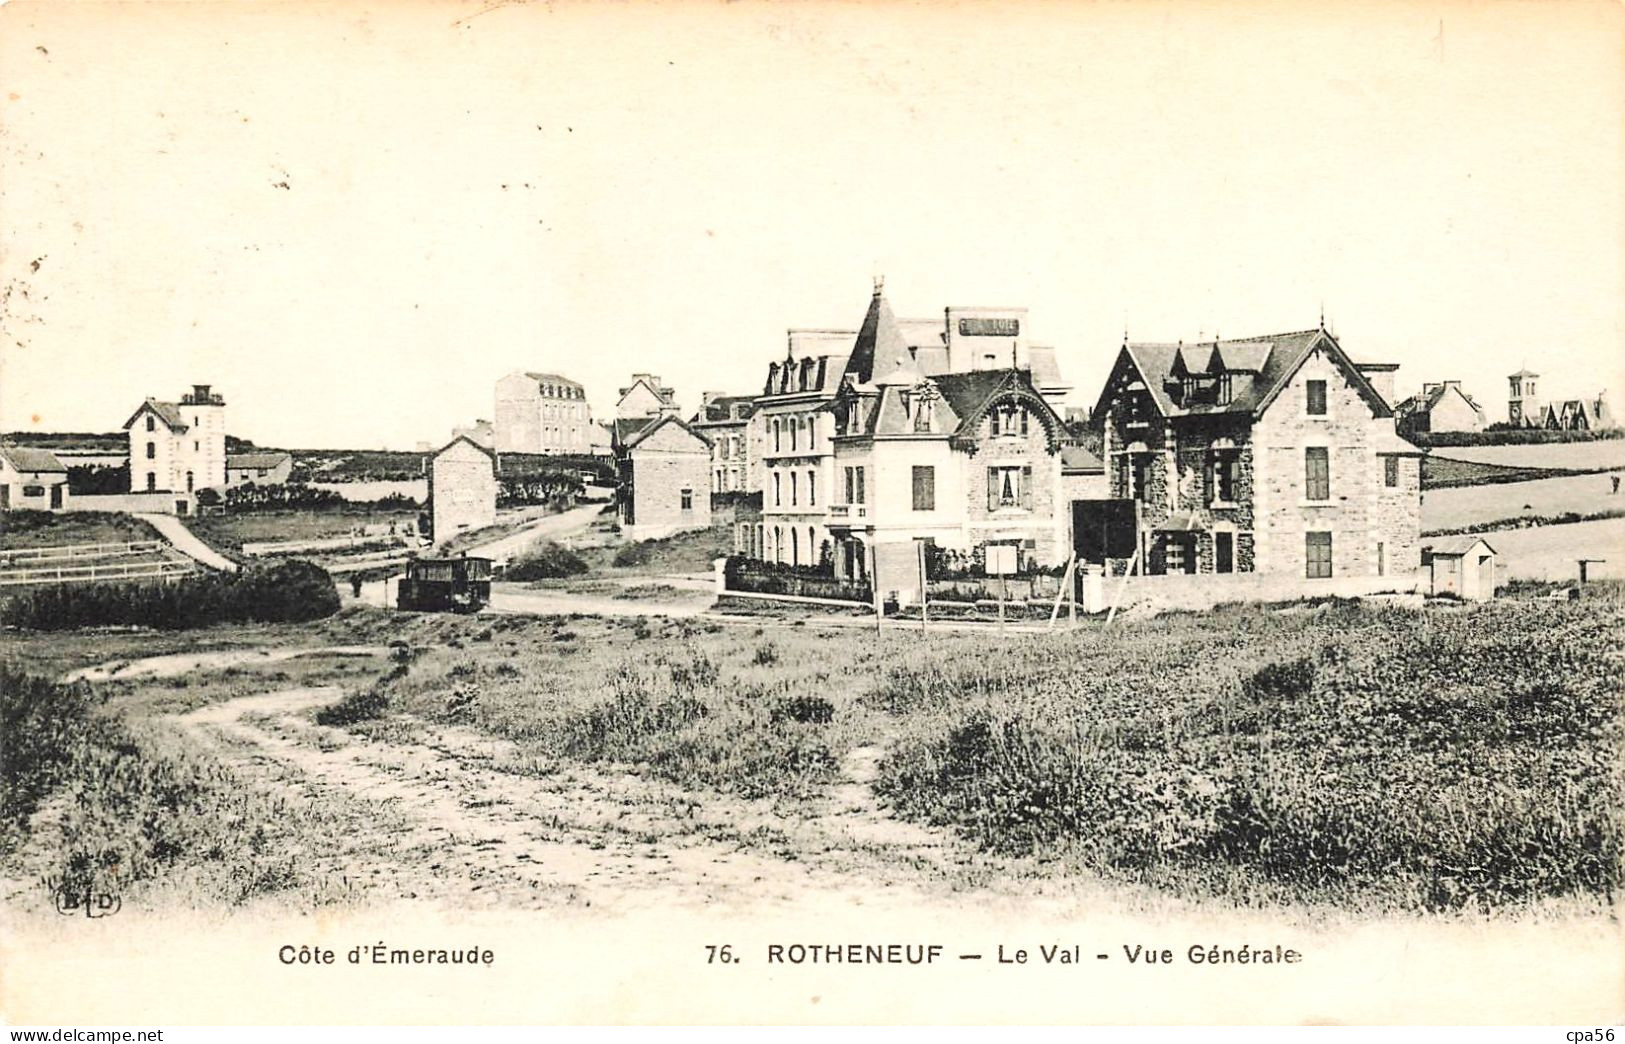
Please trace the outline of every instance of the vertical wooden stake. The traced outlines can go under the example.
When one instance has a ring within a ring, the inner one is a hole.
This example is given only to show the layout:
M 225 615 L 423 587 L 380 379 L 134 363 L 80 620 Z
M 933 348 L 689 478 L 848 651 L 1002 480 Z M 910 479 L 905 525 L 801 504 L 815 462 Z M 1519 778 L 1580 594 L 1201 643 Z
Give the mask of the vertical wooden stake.
M 916 541 L 917 546 L 920 584 L 921 630 L 925 631 L 927 627 L 927 614 L 928 582 L 925 545 L 924 541 Z

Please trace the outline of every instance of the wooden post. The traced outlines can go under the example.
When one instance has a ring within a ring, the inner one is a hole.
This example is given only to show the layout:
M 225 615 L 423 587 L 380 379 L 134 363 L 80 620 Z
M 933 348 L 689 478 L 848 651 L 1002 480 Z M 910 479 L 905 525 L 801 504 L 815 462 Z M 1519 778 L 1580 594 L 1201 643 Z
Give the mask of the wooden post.
M 1137 548 L 1134 556 L 1125 572 L 1122 583 L 1119 587 L 1117 595 L 1109 610 L 1106 624 L 1110 625 L 1114 618 L 1120 603 L 1128 585 L 1129 578 L 1137 571 L 1141 562 L 1142 548 Z
M 927 609 L 928 583 L 925 544 L 923 540 L 916 540 L 920 582 L 921 631 L 925 631 L 927 627 Z
M 1008 579 L 1002 574 L 1000 576 L 1000 592 L 998 606 L 999 631 L 1002 635 L 1005 630 L 1005 596 Z
M 1058 617 L 1061 603 L 1067 592 L 1066 584 L 1072 580 L 1076 566 L 1076 553 L 1074 552 L 1069 558 L 1066 569 L 1062 578 L 1062 588 L 1058 590 L 1055 602 L 1053 606 L 1047 629 L 1052 629 Z M 1076 601 L 1074 596 L 1072 602 L 1071 621 L 1074 625 L 1076 621 Z
M 871 582 L 875 611 L 875 618 L 877 635 L 881 632 L 883 615 L 883 594 L 876 568 L 877 564 L 877 556 L 874 544 L 870 542 L 867 552 L 869 563 L 869 577 Z

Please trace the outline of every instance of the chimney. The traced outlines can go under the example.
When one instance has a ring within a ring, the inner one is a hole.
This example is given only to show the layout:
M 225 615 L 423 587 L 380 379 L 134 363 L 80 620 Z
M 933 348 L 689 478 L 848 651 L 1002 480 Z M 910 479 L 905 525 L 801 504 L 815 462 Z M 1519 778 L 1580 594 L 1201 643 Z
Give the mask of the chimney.
M 726 393 L 718 391 L 706 391 L 702 393 L 702 400 L 701 404 L 702 410 L 709 407 L 714 402 Z

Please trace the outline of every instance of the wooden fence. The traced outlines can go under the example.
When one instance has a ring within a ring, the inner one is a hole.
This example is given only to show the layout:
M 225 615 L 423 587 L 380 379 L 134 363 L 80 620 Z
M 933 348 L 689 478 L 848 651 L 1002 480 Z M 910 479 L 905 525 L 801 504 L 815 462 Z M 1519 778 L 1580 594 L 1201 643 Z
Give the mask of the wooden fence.
M 0 587 L 60 583 L 107 582 L 146 579 L 168 580 L 192 574 L 196 567 L 190 560 L 177 556 L 164 541 L 132 541 L 127 542 L 12 549 L 0 552 Z

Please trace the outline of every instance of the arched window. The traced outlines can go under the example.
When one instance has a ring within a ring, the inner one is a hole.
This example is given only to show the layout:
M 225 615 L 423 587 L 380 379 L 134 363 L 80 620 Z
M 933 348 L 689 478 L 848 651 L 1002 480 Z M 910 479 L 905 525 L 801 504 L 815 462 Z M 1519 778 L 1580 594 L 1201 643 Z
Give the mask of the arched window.
M 153 416 L 149 414 L 146 418 L 146 430 L 149 432 L 155 431 L 155 420 Z
M 791 541 L 791 565 L 799 565 L 799 546 L 798 533 L 796 529 L 792 528 L 790 533 Z
M 194 492 L 194 474 L 191 470 L 186 473 L 186 488 L 187 492 Z

